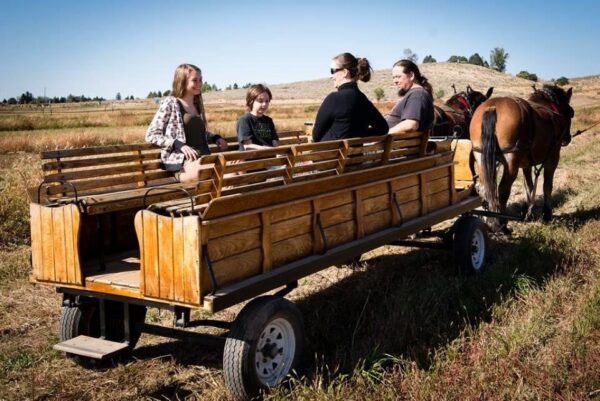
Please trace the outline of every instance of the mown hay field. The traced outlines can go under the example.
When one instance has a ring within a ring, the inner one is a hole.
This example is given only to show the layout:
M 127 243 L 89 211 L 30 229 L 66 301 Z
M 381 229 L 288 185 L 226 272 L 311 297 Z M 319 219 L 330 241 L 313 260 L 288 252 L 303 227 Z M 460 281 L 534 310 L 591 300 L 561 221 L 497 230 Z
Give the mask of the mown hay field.
M 361 265 L 354 269 L 332 267 L 304 279 L 290 295 L 303 313 L 309 343 L 305 373 L 265 397 L 270 400 L 396 400 L 589 400 L 600 399 L 600 172 L 600 129 L 595 128 L 574 139 L 563 151 L 554 189 L 555 219 L 551 224 L 540 223 L 541 195 L 537 195 L 536 222 L 512 225 L 514 236 L 494 238 L 488 269 L 479 277 L 456 277 L 446 252 L 386 246 L 364 255 Z M 34 122 L 34 128 L 4 129 L 0 133 L 0 400 L 229 400 L 221 370 L 222 349 L 143 335 L 131 358 L 108 369 L 87 371 L 51 348 L 56 343 L 61 299 L 52 289 L 28 284 L 29 264 L 28 205 L 24 189 L 41 181 L 39 150 L 142 141 L 146 124 L 156 106 L 148 103 L 124 120 L 118 110 L 90 112 L 80 108 L 57 122 L 65 127 L 50 128 L 32 112 L 22 114 Z M 288 103 L 273 107 L 271 115 L 280 129 L 302 129 L 304 121 L 313 119 L 319 104 Z M 209 125 L 232 135 L 237 117 L 244 111 L 240 102 L 208 104 Z M 600 120 L 600 105 L 587 103 L 576 108 L 573 132 Z M 170 313 L 151 309 L 146 320 L 169 325 L 173 321 Z M 521 188 L 515 185 L 510 204 L 515 212 L 524 198 Z M 232 320 L 240 307 L 233 307 L 212 317 Z M 80 126 L 71 126 L 74 116 L 85 122 Z

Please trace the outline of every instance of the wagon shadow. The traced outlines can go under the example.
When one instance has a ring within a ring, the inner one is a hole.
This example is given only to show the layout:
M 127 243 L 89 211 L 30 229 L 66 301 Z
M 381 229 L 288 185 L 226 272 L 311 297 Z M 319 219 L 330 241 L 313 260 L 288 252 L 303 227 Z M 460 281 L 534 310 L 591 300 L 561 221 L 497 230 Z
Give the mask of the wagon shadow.
M 324 364 L 337 371 L 347 373 L 359 366 L 364 367 L 375 362 L 380 363 L 385 355 L 401 356 L 424 368 L 429 366 L 436 349 L 447 346 L 465 330 L 475 328 L 482 322 L 490 321 L 492 307 L 524 286 L 545 281 L 554 271 L 561 254 L 528 238 L 503 239 L 491 247 L 493 259 L 481 276 L 458 277 L 451 266 L 451 254 L 443 251 L 412 250 L 402 255 L 384 254 L 368 261 L 361 269 L 326 289 L 296 302 L 304 314 L 307 333 L 310 342 L 310 354 L 319 356 Z

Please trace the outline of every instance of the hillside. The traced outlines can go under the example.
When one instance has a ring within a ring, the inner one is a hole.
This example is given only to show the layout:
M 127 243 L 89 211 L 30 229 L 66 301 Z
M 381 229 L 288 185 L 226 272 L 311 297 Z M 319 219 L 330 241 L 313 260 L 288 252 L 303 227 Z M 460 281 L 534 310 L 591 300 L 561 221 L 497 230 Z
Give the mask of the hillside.
M 468 64 L 438 63 L 420 65 L 421 72 L 428 78 L 433 87 L 435 93 L 441 89 L 444 93 L 443 100 L 447 99 L 454 93 L 451 85 L 455 84 L 458 91 L 463 90 L 470 84 L 473 89 L 485 92 L 491 85 L 495 88 L 494 95 L 525 96 L 530 93 L 533 82 L 486 68 Z M 334 89 L 328 77 L 316 80 L 270 85 L 275 101 L 283 103 L 312 103 L 319 102 Z M 578 106 L 600 103 L 600 75 L 573 79 L 571 83 L 574 89 L 573 105 Z M 385 92 L 385 100 L 395 100 L 397 91 L 391 80 L 391 69 L 375 70 L 370 82 L 359 84 L 362 90 L 372 99 L 374 88 L 381 87 Z M 233 90 L 208 93 L 204 95 L 207 103 L 239 103 L 243 105 L 246 89 Z M 539 87 L 544 83 L 542 81 L 535 84 Z

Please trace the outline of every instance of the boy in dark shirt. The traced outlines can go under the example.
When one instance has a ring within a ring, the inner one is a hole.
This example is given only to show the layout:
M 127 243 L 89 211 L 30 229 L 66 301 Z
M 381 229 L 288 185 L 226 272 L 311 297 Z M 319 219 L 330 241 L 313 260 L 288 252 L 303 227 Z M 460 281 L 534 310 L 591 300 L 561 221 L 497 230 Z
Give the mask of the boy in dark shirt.
M 258 149 L 266 147 L 274 147 L 278 145 L 278 136 L 272 119 L 264 114 L 268 109 L 272 96 L 271 92 L 268 87 L 261 84 L 249 86 L 247 93 L 246 104 L 249 111 L 239 118 L 236 129 L 240 150 Z

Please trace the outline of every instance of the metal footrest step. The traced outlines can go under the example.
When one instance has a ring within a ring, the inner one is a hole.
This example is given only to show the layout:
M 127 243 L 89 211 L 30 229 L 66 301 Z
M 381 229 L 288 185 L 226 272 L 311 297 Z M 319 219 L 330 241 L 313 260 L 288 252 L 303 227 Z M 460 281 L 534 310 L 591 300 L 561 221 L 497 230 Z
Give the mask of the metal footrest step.
M 81 335 L 69 340 L 56 344 L 53 349 L 71 354 L 93 358 L 102 360 L 110 357 L 128 348 L 128 343 L 112 341 Z

